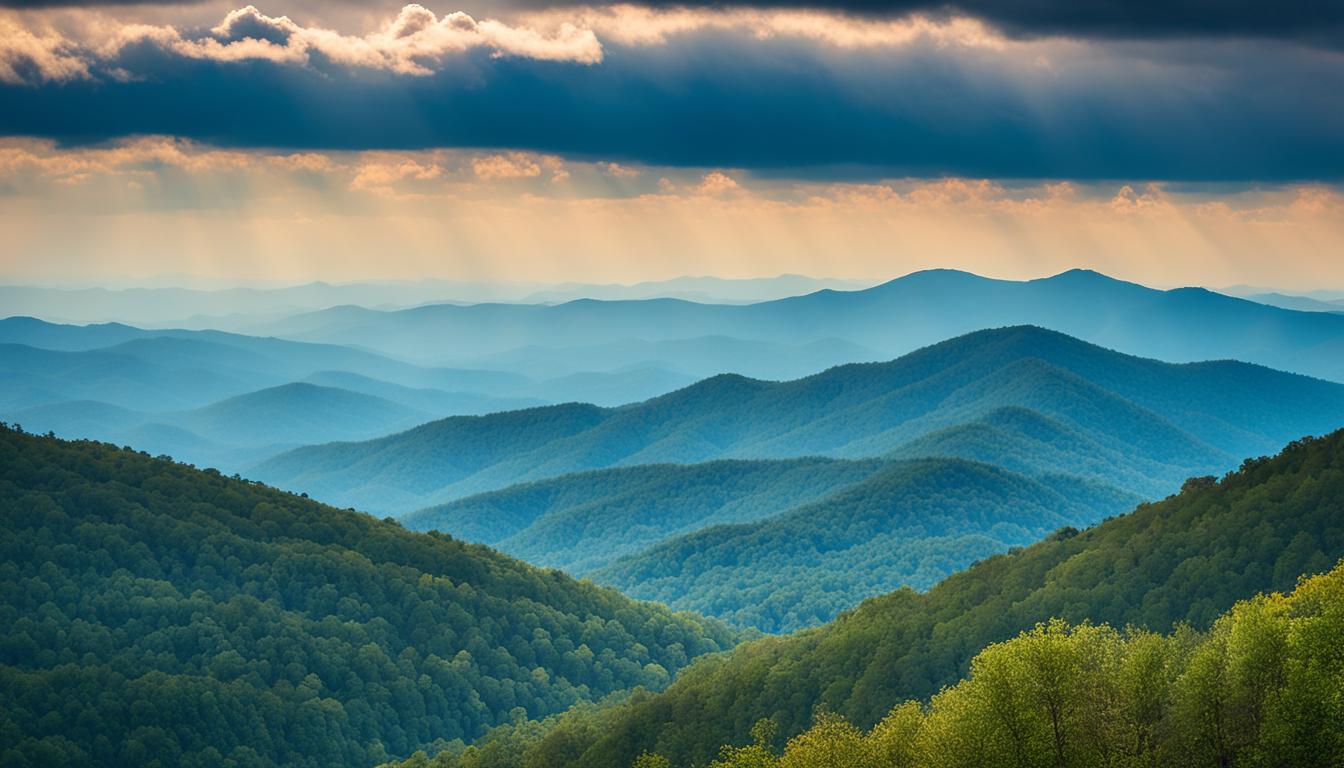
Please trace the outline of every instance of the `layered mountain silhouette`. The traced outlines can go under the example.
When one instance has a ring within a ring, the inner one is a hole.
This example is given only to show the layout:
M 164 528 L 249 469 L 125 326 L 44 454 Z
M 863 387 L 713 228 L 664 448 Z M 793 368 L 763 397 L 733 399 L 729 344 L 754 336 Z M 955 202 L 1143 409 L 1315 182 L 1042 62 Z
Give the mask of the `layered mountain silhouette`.
M 0 417 L 32 430 L 107 440 L 232 472 L 289 448 L 335 440 L 360 440 L 394 432 L 449 415 L 490 413 L 582 398 L 609 405 L 641 400 L 681 387 L 695 380 L 688 375 L 650 368 L 573 372 L 542 380 L 507 371 L 417 366 L 358 349 L 207 331 L 151 331 L 115 324 L 88 326 L 57 325 L 24 317 L 0 321 Z
M 192 410 L 151 412 L 136 411 L 93 401 L 64 401 L 9 413 L 8 419 L 35 432 L 53 432 L 62 436 L 89 438 L 130 445 L 157 455 L 165 454 L 217 466 L 232 467 L 259 460 L 302 443 L 365 439 L 402 430 L 432 417 L 428 414 L 379 397 L 346 390 L 296 382 L 256 391 Z
M 804 379 L 779 383 L 723 374 L 661 397 L 616 409 L 574 404 L 433 422 L 403 433 L 368 442 L 306 447 L 276 457 L 248 470 L 253 477 L 336 503 L 396 514 L 511 485 L 585 470 L 653 463 L 690 463 L 725 458 L 786 458 L 818 455 L 838 458 L 917 457 L 973 458 L 1031 474 L 1071 474 L 1153 498 L 1172 492 L 1187 476 L 1227 470 L 1239 456 L 1263 453 L 1296 436 L 1324 433 L 1344 422 L 1344 386 L 1237 362 L 1171 364 L 1123 355 L 1043 328 L 1017 327 L 978 332 L 937 344 L 888 363 L 844 365 Z
M 534 383 L 519 374 L 488 370 L 432 368 L 412 365 L 370 352 L 337 345 L 303 343 L 211 331 L 152 331 L 114 324 L 83 326 L 49 324 L 29 318 L 0 319 L 0 371 L 3 375 L 0 403 L 10 409 L 39 403 L 22 400 L 25 393 L 46 402 L 83 399 L 98 400 L 125 407 L 154 410 L 205 405 L 227 397 L 303 379 L 320 372 L 339 371 L 405 387 L 438 389 L 448 392 L 509 393 Z
M 952 270 L 929 270 L 859 291 L 825 291 L 749 305 L 716 305 L 666 299 L 639 301 L 574 301 L 554 306 L 505 304 L 433 305 L 397 311 L 342 307 L 300 315 L 263 326 L 266 333 L 304 340 L 354 344 L 410 358 L 439 361 L 481 357 L 527 346 L 574 347 L 638 339 L 651 342 L 721 335 L 743 340 L 797 345 L 835 338 L 885 356 L 898 355 L 947 338 L 988 327 L 1031 323 L 1125 352 L 1178 362 L 1230 358 L 1344 382 L 1344 316 L 1319 312 L 1298 312 L 1195 288 L 1157 290 L 1080 269 L 1029 282 L 997 280 Z
M 64 288 L 16 285 L 0 286 L 0 304 L 14 314 L 34 315 L 53 322 L 100 323 L 114 320 L 146 327 L 212 328 L 247 332 L 250 327 L 299 313 L 348 304 L 384 308 L 412 307 L 429 303 L 499 301 L 554 303 L 579 299 L 631 299 L 673 297 L 702 302 L 738 303 L 791 296 L 826 288 L 850 289 L 870 284 L 866 282 L 785 274 L 769 278 L 727 279 L 710 276 L 686 277 L 632 284 L 469 282 L 426 279 L 335 284 L 318 281 L 300 285 L 269 288 L 237 287 L 215 289 L 178 287 L 92 288 Z
M 1344 313 L 1344 300 L 1338 299 L 1319 299 L 1305 296 L 1287 295 L 1279 293 L 1255 293 L 1240 297 L 1259 303 L 1282 308 L 1303 311 Z

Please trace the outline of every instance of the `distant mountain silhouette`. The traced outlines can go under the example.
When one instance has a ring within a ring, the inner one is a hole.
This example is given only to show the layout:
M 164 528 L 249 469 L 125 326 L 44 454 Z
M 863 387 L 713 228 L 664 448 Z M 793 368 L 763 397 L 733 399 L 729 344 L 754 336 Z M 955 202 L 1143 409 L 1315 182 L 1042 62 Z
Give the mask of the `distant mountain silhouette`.
M 152 412 L 136 411 L 95 401 L 70 401 L 43 405 L 9 414 L 8 419 L 34 432 L 52 431 L 61 436 L 93 438 L 128 445 L 156 454 L 167 454 L 183 460 L 233 469 L 297 445 L 368 438 L 406 429 L 429 418 L 426 414 L 381 398 L 346 390 L 296 382 L 248 393 L 193 410 Z
M 365 439 L 453 414 L 483 414 L 583 398 L 610 405 L 646 399 L 693 382 L 688 375 L 652 368 L 571 373 L 543 381 L 506 371 L 416 366 L 358 349 L 208 331 L 151 331 L 115 324 L 84 326 L 60 325 L 19 317 L 0 321 L 0 417 L 63 436 L 104 439 L 192 462 L 234 471 L 288 448 L 327 441 Z M 335 389 L 352 396 L 340 403 Z M 315 388 L 288 387 L 298 382 Z
M 1241 297 L 1251 301 L 1281 308 L 1302 311 L 1327 312 L 1344 313 L 1344 300 L 1323 300 L 1303 296 L 1287 295 L 1279 293 L 1259 293 L 1246 295 Z
M 530 371 L 533 375 L 556 376 L 577 371 L 610 371 L 640 367 L 656 367 L 675 371 L 698 378 L 728 372 L 768 379 L 798 378 L 839 364 L 880 359 L 880 355 L 864 347 L 839 339 L 824 339 L 802 344 L 754 341 L 720 335 L 652 341 L 632 339 L 577 346 L 554 346 L 530 345 L 474 359 L 469 363 L 482 368 Z
M 797 345 L 833 338 L 890 356 L 974 330 L 1020 324 L 1038 325 L 1128 353 L 1177 362 L 1229 358 L 1344 382 L 1344 316 L 1282 309 L 1197 288 L 1160 291 L 1080 269 L 1028 282 L 997 280 L 952 270 L 929 270 L 859 291 L 825 291 L 749 305 L 714 305 L 668 299 L 637 301 L 574 301 L 554 306 L 483 304 L 469 306 L 433 305 L 389 312 L 343 307 L 304 314 L 264 326 L 265 332 L 298 339 L 352 344 L 421 360 L 471 359 L 530 345 L 565 347 L 605 344 L 633 338 L 653 342 L 721 334 L 743 340 Z
M 538 398 L 517 397 L 497 397 L 471 391 L 453 392 L 427 387 L 410 387 L 347 371 L 327 370 L 314 373 L 304 378 L 303 382 L 373 395 L 425 413 L 441 415 L 456 414 L 471 415 L 533 407 L 546 404 Z
M 344 305 L 357 305 L 378 308 L 402 308 L 434 303 L 471 303 L 485 301 L 552 303 L 583 298 L 604 299 L 684 298 L 695 301 L 739 303 L 775 299 L 827 288 L 854 289 L 872 282 L 782 275 L 774 277 L 739 279 L 688 276 L 633 284 L 470 282 L 425 279 L 334 284 L 319 281 L 284 287 L 190 288 L 186 287 L 60 288 L 41 286 L 0 286 L 0 306 L 14 314 L 33 315 L 52 322 L 99 323 L 115 320 L 133 325 L 151 327 L 211 328 L 248 332 L 250 326 L 302 312 Z
M 254 442 L 293 443 L 298 435 L 321 435 L 314 442 L 323 442 L 381 434 L 397 428 L 407 428 L 424 419 L 425 414 L 375 396 L 305 383 L 292 383 L 239 396 L 202 408 L 175 416 L 171 422 L 213 438 L 233 442 L 247 441 Z

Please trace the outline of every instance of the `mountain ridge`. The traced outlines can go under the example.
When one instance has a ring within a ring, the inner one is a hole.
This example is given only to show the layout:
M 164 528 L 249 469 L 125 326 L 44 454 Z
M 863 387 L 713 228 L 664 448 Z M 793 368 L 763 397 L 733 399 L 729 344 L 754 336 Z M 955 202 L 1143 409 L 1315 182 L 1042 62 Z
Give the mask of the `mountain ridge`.
M 936 341 L 988 327 L 1025 324 L 1038 325 L 1129 353 L 1179 362 L 1223 356 L 1344 382 L 1344 362 L 1318 356 L 1317 351 L 1344 343 L 1344 316 L 1289 310 L 1199 289 L 1158 290 L 1081 269 L 1027 281 L 1000 280 L 953 270 L 927 270 L 854 291 L 822 291 L 747 305 L 708 305 L 664 299 L 652 301 L 589 301 L 512 309 L 500 304 L 416 309 L 416 314 L 376 313 L 363 316 L 366 325 L 326 322 L 318 312 L 267 327 L 269 333 L 313 340 L 354 339 L 371 346 L 423 357 L 435 338 L 471 339 L 471 346 L 452 351 L 456 354 L 485 354 L 528 344 L 568 345 L 605 342 L 632 335 L 652 341 L 717 333 L 762 341 L 804 343 L 832 336 L 874 350 L 882 356 L 900 355 Z
M 858 458 L 884 454 L 950 422 L 935 423 L 938 413 L 948 417 L 947 398 L 1026 358 L 1043 358 L 1062 372 L 1045 377 L 1019 375 L 1009 378 L 1021 391 L 1004 388 L 958 404 L 959 421 L 970 421 L 998 407 L 1025 404 L 1109 444 L 1127 446 L 1132 457 L 1158 424 L 1165 453 L 1183 445 L 1184 456 L 1171 456 L 1143 493 L 1176 487 L 1184 477 L 1225 467 L 1233 456 L 1264 451 L 1297 435 L 1326 432 L 1344 422 L 1344 386 L 1242 363 L 1172 364 L 1124 355 L 1044 329 L 1022 326 L 981 331 L 936 344 L 889 362 L 849 364 L 789 382 L 765 382 L 733 374 L 712 377 L 666 395 L 616 408 L 587 410 L 585 426 L 513 449 L 501 445 L 526 426 L 524 417 L 496 414 L 478 422 L 434 421 L 405 436 L 423 448 L 417 455 L 394 447 L 400 437 L 366 445 L 296 449 L 248 470 L 262 480 L 332 498 L 338 503 L 406 513 L 409 507 L 379 506 L 378 499 L 389 482 L 378 474 L 379 454 L 395 449 L 401 463 L 395 484 L 418 495 L 418 508 L 513 484 L 590 469 L 645 463 L 691 463 L 721 458 L 785 458 L 812 455 Z M 491 440 L 499 460 L 464 471 L 439 467 L 439 456 L 464 439 L 455 432 L 464 427 Z M 1146 429 L 1118 430 L 1093 412 L 1105 401 L 1146 425 Z M 1064 412 L 1059 382 L 1085 379 L 1087 395 Z M 1153 464 L 1126 467 L 1132 478 L 1155 471 Z M 541 424 L 559 412 L 533 412 Z M 921 419 L 932 420 L 923 432 L 915 428 Z

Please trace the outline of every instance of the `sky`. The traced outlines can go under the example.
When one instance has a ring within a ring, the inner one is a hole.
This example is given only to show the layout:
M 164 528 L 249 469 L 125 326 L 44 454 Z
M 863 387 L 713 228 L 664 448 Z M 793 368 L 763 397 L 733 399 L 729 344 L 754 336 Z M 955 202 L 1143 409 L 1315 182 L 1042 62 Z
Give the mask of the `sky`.
M 283 0 L 256 7 L 222 3 L 0 2 L 0 283 L 122 281 L 172 273 L 235 282 L 439 278 L 470 280 L 631 282 L 694 274 L 748 277 L 785 273 L 878 280 L 929 267 L 953 267 L 998 277 L 1025 279 L 1083 266 L 1152 285 L 1262 285 L 1291 290 L 1344 287 L 1344 7 L 1335 0 L 1264 2 L 1062 0 L 938 2 L 919 0 L 759 0 L 749 6 L 702 2 L 580 5 L 534 0 L 453 5 Z

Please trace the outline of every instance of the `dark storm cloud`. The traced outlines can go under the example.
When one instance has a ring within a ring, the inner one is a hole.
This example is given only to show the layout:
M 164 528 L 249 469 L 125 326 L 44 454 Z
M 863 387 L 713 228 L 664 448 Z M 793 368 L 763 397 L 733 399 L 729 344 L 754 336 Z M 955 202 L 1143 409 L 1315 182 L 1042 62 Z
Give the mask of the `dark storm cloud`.
M 1058 36 L 1112 38 L 1234 37 L 1295 39 L 1340 44 L 1337 34 L 1344 31 L 1344 3 L 1337 0 L 1287 0 L 1278 3 L 1261 0 L 960 0 L 953 2 L 922 0 L 755 0 L 741 5 L 780 8 L 813 8 L 863 14 L 899 16 L 918 14 L 939 17 L 961 15 L 980 19 L 1005 32 L 1018 37 Z M 652 6 L 731 6 L 714 0 L 652 0 Z M 518 0 L 524 3 L 548 4 L 548 0 Z
M 149 44 L 129 47 L 114 65 L 132 72 L 152 74 L 122 82 L 98 78 L 38 86 L 0 86 L 0 134 L 45 136 L 65 142 L 94 142 L 134 134 L 168 134 L 228 146 L 334 149 L 457 147 L 509 147 L 618 161 L 685 166 L 730 166 L 800 177 L 821 177 L 837 166 L 876 175 L 1099 179 L 1134 178 L 1199 181 L 1344 180 L 1344 69 L 1335 55 L 1267 44 L 1249 52 L 1242 46 L 1212 45 L 1202 53 L 1180 45 L 1179 58 L 1163 63 L 1121 51 L 1094 51 L 1053 73 L 1007 65 L 993 52 L 953 54 L 930 47 L 890 57 L 812 49 L 779 41 L 743 46 L 737 38 L 712 34 L 648 48 L 609 46 L 602 64 L 594 66 L 493 57 L 483 50 L 446 63 L 436 75 L 419 77 L 257 62 L 225 63 L 185 59 Z
M 723 2 L 719 0 L 644 0 L 638 4 L 653 7 L 716 7 L 811 8 L 866 15 L 901 16 L 916 14 L 938 17 L 956 15 L 976 17 L 1011 35 L 1021 37 L 1060 35 L 1068 37 L 1142 39 L 1229 37 L 1290 39 L 1332 47 L 1344 46 L 1344 3 L 1339 0 L 1146 0 L 898 0 L 750 0 L 746 2 Z M 487 0 L 464 9 L 480 13 L 509 8 L 531 8 L 613 4 L 629 0 Z M 0 7 L 31 9 L 61 7 L 112 7 L 132 4 L 121 0 L 0 0 Z M 347 7 L 365 5 L 388 6 L 376 0 L 338 0 L 335 5 Z M 152 4 L 192 4 L 195 0 L 135 0 Z M 426 2 L 436 11 L 457 10 L 430 2 Z M 269 12 L 286 12 L 287 8 L 263 7 Z

